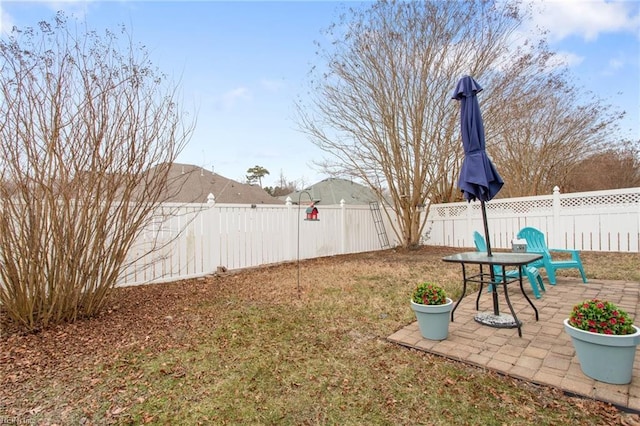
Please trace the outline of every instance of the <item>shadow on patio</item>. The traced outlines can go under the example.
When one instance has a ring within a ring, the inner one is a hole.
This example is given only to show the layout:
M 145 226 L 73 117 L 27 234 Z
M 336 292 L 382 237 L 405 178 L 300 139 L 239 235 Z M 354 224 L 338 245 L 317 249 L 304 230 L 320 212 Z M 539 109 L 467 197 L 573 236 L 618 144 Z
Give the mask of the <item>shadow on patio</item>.
M 592 280 L 585 284 L 578 278 L 559 278 L 556 286 L 549 285 L 545 279 L 546 292 L 542 293 L 542 299 L 535 299 L 525 282 L 525 289 L 539 312 L 539 322 L 535 321 L 534 312 L 517 287 L 510 287 L 509 296 L 518 317 L 522 322 L 522 338 L 518 337 L 517 329 L 494 328 L 474 322 L 476 292 L 467 293 L 455 312 L 454 321 L 450 325 L 448 338 L 443 341 L 431 341 L 422 338 L 415 322 L 399 330 L 387 338 L 392 342 L 481 367 L 534 383 L 558 388 L 566 392 L 611 403 L 626 411 L 640 412 L 640 357 L 636 356 L 632 382 L 628 385 L 614 385 L 595 381 L 582 373 L 569 336 L 564 331 L 563 320 L 568 317 L 573 305 L 585 299 L 596 298 L 609 300 L 628 312 L 637 324 L 640 283 L 620 281 Z M 484 293 L 480 299 L 479 312 L 492 311 L 491 294 Z M 506 308 L 504 298 L 501 294 L 500 306 Z

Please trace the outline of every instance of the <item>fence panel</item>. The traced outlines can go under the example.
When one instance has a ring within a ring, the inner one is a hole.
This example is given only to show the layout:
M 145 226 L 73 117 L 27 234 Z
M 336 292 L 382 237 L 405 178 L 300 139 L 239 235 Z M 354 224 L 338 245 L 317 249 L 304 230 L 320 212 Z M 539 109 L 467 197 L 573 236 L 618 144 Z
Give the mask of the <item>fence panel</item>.
M 573 248 L 590 251 L 607 251 L 640 252 L 640 188 L 634 188 L 567 194 L 560 194 L 557 188 L 553 195 L 504 199 L 497 199 L 486 203 L 489 232 L 493 248 L 510 249 L 512 240 L 520 229 L 526 226 L 536 227 L 545 233 L 549 245 L 558 248 Z M 428 231 L 424 239 L 427 244 L 458 247 L 474 247 L 472 236 L 474 230 L 484 233 L 480 206 L 479 202 L 463 203 L 436 204 L 431 206 L 427 226 Z
M 184 205 L 167 203 L 158 207 L 148 227 L 141 232 L 134 244 L 129 254 L 119 284 L 138 284 L 146 282 L 162 280 L 167 277 L 186 277 L 199 275 L 201 271 L 211 268 L 211 239 L 212 235 L 205 231 L 207 218 L 210 214 L 206 205 Z
M 205 275 L 215 272 L 218 267 L 224 267 L 230 270 L 294 260 L 381 249 L 372 214 L 367 206 L 350 206 L 342 205 L 320 206 L 321 212 L 317 221 L 305 221 L 306 212 L 304 206 L 282 205 L 262 205 L 212 204 L 164 204 L 159 207 L 150 224 L 141 234 L 129 254 L 128 265 L 123 272 L 119 285 L 133 285 L 151 282 L 159 282 Z M 390 236 L 389 240 L 392 245 L 398 244 L 396 240 Z
M 350 206 L 345 219 L 345 244 L 344 253 L 353 253 L 379 250 L 381 246 L 369 206 Z M 388 233 L 392 232 L 390 227 L 385 225 L 387 232 L 387 236 L 391 242 L 392 236 Z
M 565 238 L 569 239 L 574 238 L 576 246 L 594 247 L 589 249 L 599 251 L 616 251 L 639 252 L 639 243 L 640 191 L 635 192 L 627 190 L 615 190 L 596 193 L 584 193 L 564 194 L 560 195 L 561 207 L 561 216 L 563 220 Z

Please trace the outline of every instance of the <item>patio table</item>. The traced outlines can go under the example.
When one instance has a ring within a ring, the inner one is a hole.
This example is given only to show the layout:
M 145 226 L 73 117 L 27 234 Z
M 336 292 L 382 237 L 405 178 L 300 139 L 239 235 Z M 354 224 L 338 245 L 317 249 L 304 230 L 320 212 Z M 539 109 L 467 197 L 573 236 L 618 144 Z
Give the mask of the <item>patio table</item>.
M 474 251 L 455 254 L 444 257 L 442 261 L 462 264 L 463 286 L 462 294 L 451 311 L 451 321 L 454 322 L 454 313 L 466 293 L 467 283 L 472 282 L 479 283 L 480 286 L 476 300 L 476 310 L 479 310 L 479 300 L 485 283 L 490 285 L 492 290 L 493 312 L 478 313 L 474 318 L 476 322 L 493 327 L 504 328 L 518 328 L 518 336 L 522 337 L 521 327 L 522 323 L 517 317 L 509 298 L 508 291 L 508 284 L 518 281 L 522 293 L 535 313 L 536 322 L 539 318 L 538 312 L 535 306 L 523 288 L 522 268 L 526 265 L 542 258 L 542 254 L 532 253 L 494 253 L 490 256 L 485 252 Z M 511 315 L 501 314 L 499 309 L 498 294 L 498 287 L 501 283 L 504 290 L 505 299 Z M 506 267 L 517 267 L 519 272 L 517 277 L 510 278 L 506 276 Z M 467 275 L 467 265 L 479 265 L 479 274 Z M 500 267 L 502 272 L 499 281 L 494 273 L 494 266 Z M 482 270 L 485 265 L 489 267 L 489 273 Z

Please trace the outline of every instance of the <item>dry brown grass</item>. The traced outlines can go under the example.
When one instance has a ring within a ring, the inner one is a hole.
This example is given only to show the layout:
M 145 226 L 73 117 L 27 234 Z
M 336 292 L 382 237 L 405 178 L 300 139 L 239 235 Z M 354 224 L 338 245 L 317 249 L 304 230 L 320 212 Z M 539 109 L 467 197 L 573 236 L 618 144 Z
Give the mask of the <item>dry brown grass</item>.
M 390 343 L 385 338 L 414 319 L 407 301 L 414 284 L 425 279 L 442 284 L 455 298 L 460 289 L 460 267 L 440 260 L 457 249 L 428 247 L 415 251 L 393 250 L 325 258 L 240 271 L 210 278 L 122 289 L 101 317 L 33 334 L 8 333 L 7 323 L 0 344 L 0 415 L 43 424 L 287 424 L 573 424 L 617 424 L 638 420 L 605 404 L 568 397 L 560 393 Z M 631 280 L 638 275 L 639 254 L 583 254 L 589 277 Z

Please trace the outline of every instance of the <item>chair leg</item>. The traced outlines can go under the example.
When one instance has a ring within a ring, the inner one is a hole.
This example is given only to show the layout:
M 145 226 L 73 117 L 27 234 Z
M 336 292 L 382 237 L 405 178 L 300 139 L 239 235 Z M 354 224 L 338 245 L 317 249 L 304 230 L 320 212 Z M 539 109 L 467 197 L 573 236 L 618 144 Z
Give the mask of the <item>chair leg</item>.
M 537 281 L 539 286 L 541 290 L 546 292 L 546 290 L 544 286 L 543 280 L 539 273 L 536 276 Z
M 531 286 L 536 299 L 540 299 L 541 297 L 540 293 L 538 289 L 538 285 L 536 277 L 532 273 L 528 268 L 524 267 L 525 269 L 525 274 Z
M 581 264 L 580 265 L 578 268 L 581 274 L 581 275 L 583 282 L 583 283 L 587 283 L 587 279 L 583 268 Z
M 556 278 L 555 271 L 553 268 L 549 267 L 550 268 L 545 268 L 547 273 L 548 278 L 551 285 L 556 285 Z

